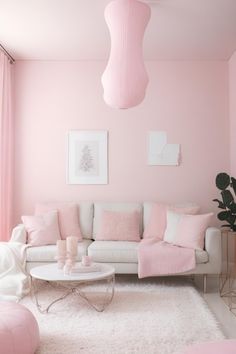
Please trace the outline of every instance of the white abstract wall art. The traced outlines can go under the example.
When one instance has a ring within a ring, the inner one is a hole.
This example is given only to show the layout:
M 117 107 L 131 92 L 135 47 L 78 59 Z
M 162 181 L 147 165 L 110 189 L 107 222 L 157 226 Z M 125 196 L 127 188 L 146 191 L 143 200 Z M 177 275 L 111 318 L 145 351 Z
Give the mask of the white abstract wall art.
M 150 133 L 149 131 L 148 150 L 148 164 L 151 165 L 172 165 L 176 166 L 179 165 L 180 155 L 180 144 L 169 144 L 167 141 L 167 133 L 163 131 L 151 131 Z
M 71 131 L 68 133 L 67 164 L 67 184 L 107 184 L 108 177 L 107 174 L 107 131 L 78 131 Z

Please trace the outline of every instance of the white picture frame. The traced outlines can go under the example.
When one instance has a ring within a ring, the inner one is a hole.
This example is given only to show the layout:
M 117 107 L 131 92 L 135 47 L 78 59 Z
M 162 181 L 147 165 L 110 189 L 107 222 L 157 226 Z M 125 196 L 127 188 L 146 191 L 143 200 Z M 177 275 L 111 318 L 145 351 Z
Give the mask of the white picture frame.
M 67 184 L 108 184 L 108 168 L 107 170 L 108 156 L 107 145 L 108 135 L 107 131 L 73 130 L 68 132 L 67 147 Z

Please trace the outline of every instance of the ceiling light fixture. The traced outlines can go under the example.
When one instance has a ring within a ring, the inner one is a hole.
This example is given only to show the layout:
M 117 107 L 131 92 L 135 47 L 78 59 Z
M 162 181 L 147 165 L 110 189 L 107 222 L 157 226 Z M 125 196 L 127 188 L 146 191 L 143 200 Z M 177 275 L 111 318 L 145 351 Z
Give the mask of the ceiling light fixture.
M 105 19 L 110 32 L 111 44 L 110 54 L 107 66 L 102 77 L 102 83 L 104 91 L 104 101 L 110 106 L 122 109 L 129 108 L 137 105 L 143 101 L 148 81 L 148 76 L 143 62 L 142 43 L 145 30 L 150 18 L 151 11 L 149 5 L 137 0 L 114 0 L 107 5 L 105 12 Z

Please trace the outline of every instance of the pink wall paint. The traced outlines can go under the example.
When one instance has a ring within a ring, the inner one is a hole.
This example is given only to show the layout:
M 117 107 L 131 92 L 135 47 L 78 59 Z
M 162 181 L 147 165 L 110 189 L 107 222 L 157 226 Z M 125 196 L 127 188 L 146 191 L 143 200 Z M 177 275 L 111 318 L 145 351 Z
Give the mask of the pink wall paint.
M 47 200 L 117 200 L 125 201 L 160 200 L 170 202 L 196 201 L 201 206 L 203 211 L 217 209 L 212 200 L 218 194 L 214 184 L 215 175 L 220 171 L 229 171 L 229 130 L 228 107 L 228 69 L 227 62 L 146 62 L 150 81 L 146 97 L 142 104 L 134 108 L 126 110 L 116 110 L 109 107 L 104 103 L 100 78 L 105 66 L 104 62 L 56 62 L 18 61 L 16 65 L 16 151 L 15 182 L 15 223 L 19 221 L 21 214 L 32 213 L 35 202 Z M 109 133 L 109 185 L 66 185 L 65 179 L 66 163 L 66 132 L 71 129 L 107 129 Z M 182 161 L 180 167 L 168 166 L 147 166 L 147 135 L 149 130 L 167 130 L 169 143 L 181 143 Z
M 230 167 L 231 175 L 235 177 L 236 177 L 236 53 L 235 51 L 229 62 L 229 105 L 230 127 Z

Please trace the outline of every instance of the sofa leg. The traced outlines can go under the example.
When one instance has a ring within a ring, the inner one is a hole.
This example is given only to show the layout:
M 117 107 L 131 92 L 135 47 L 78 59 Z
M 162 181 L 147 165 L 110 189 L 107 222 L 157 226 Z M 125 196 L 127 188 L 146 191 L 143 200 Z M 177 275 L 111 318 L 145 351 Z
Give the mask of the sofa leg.
M 204 274 L 203 277 L 203 289 L 204 295 L 207 291 L 207 274 Z
M 190 275 L 189 277 L 190 281 L 194 283 L 195 280 L 194 275 Z

